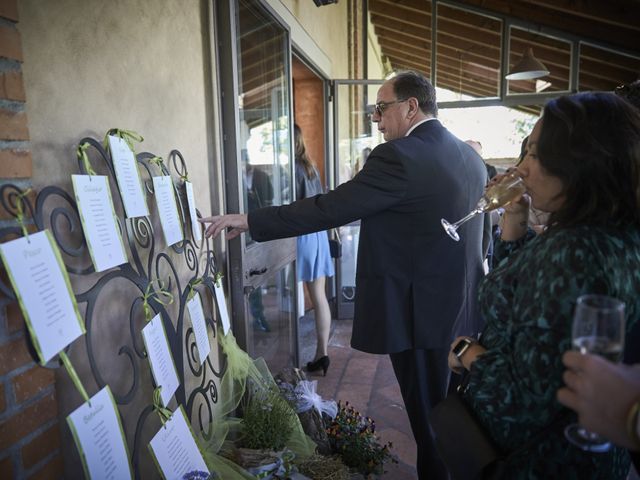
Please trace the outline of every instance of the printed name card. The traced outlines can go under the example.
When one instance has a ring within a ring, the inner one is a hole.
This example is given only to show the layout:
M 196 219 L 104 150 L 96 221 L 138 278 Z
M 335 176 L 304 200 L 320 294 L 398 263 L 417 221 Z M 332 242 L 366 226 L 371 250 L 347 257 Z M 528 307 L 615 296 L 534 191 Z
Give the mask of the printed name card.
M 187 180 L 185 183 L 190 219 L 191 221 L 192 232 L 194 240 L 199 244 L 202 238 L 202 227 L 197 218 L 195 199 L 193 189 L 193 184 Z
M 200 296 L 198 292 L 195 292 L 193 298 L 187 302 L 187 305 L 192 323 L 197 346 L 199 354 L 200 364 L 202 365 L 210 352 L 210 346 L 203 309 Z
M 67 421 L 71 430 L 82 460 L 85 473 L 87 478 L 94 479 L 116 480 L 133 478 L 124 435 L 113 397 L 108 385 L 91 398 L 90 403 L 84 403 L 67 417 Z
M 122 198 L 126 215 L 129 218 L 144 216 L 148 216 L 149 212 L 143 187 L 136 160 L 133 152 L 125 141 L 117 136 L 110 135 L 108 138 L 110 150 L 118 184 Z
M 179 217 L 177 205 L 173 187 L 173 183 L 170 176 L 155 176 L 153 179 L 154 190 L 162 228 L 167 245 L 170 246 L 182 240 L 183 240 L 182 225 Z
M 156 385 L 162 388 L 160 393 L 163 404 L 166 407 L 177 389 L 179 385 L 179 381 L 175 365 L 171 354 L 170 349 L 160 314 L 158 314 L 142 329 L 143 339 L 150 363 L 152 372 Z
M 119 229 L 117 225 L 107 176 L 72 175 L 72 181 L 83 229 L 95 270 L 99 272 L 127 262 L 127 258 Z
M 230 321 L 223 289 L 221 285 L 219 287 L 215 282 L 214 285 L 215 297 L 221 322 L 223 327 L 223 332 L 225 336 L 230 329 Z
M 10 241 L 0 245 L 0 252 L 29 330 L 33 343 L 43 365 L 60 351 L 85 332 L 84 328 L 64 265 L 59 251 L 49 231 L 45 230 L 25 237 Z
M 149 446 L 163 477 L 171 480 L 183 478 L 185 474 L 196 470 L 210 474 L 208 469 L 194 439 L 191 428 L 188 423 L 182 407 L 180 407 L 151 440 Z

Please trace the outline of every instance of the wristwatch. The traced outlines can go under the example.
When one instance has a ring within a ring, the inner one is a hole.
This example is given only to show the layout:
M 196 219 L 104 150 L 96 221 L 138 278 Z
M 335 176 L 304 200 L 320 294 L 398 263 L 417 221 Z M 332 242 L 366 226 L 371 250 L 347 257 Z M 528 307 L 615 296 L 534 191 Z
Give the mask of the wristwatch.
M 461 358 L 464 354 L 470 347 L 477 342 L 473 339 L 464 337 L 460 339 L 453 348 L 452 352 L 461 362 Z

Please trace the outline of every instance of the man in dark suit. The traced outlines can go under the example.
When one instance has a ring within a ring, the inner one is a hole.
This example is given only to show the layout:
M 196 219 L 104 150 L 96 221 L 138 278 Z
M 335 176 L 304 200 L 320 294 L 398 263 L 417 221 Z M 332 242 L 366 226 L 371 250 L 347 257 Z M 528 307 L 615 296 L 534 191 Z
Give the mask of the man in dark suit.
M 447 357 L 451 341 L 463 331 L 473 335 L 480 330 L 476 301 L 477 284 L 482 276 L 482 217 L 477 217 L 460 228 L 460 243 L 447 236 L 440 223 L 441 218 L 456 220 L 474 208 L 486 183 L 486 170 L 482 160 L 473 149 L 447 131 L 436 118 L 437 108 L 434 88 L 425 78 L 415 72 L 403 72 L 383 84 L 378 93 L 373 118 L 386 141 L 371 152 L 362 170 L 350 181 L 325 194 L 301 200 L 285 206 L 255 210 L 247 215 L 214 216 L 202 220 L 208 223 L 207 235 L 216 235 L 227 228 L 229 239 L 248 229 L 257 241 L 296 236 L 345 224 L 361 218 L 361 228 L 357 266 L 355 312 L 351 344 L 354 349 L 377 354 L 389 354 L 398 380 L 418 448 L 418 472 L 421 479 L 448 478 L 447 471 L 435 451 L 427 418 L 429 410 L 446 396 L 449 377 Z

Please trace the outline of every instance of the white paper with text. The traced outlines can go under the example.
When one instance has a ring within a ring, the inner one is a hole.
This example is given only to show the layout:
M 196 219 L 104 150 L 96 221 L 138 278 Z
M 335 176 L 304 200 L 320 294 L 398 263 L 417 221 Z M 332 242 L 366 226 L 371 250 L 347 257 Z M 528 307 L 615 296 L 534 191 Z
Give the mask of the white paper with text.
M 150 441 L 150 448 L 164 477 L 170 480 L 178 480 L 183 478 L 185 474 L 195 471 L 210 473 L 198 448 L 182 408 L 180 407 Z
M 210 352 L 210 346 L 205 319 L 200 296 L 198 292 L 195 292 L 193 298 L 187 302 L 187 305 L 192 323 L 199 356 L 201 366 L 203 364 Z
M 72 175 L 72 180 L 74 191 L 84 233 L 93 263 L 96 271 L 100 272 L 122 264 L 128 261 L 118 226 L 110 192 L 107 176 Z
M 67 421 L 73 434 L 76 445 L 81 455 L 85 471 L 90 479 L 111 480 L 129 479 L 133 478 L 123 431 L 114 401 L 108 386 L 106 386 L 90 399 L 90 404 L 85 402 L 67 417 Z
M 193 189 L 193 185 L 190 181 L 186 181 L 185 186 L 192 229 L 193 238 L 198 245 L 202 239 L 202 226 L 198 221 L 196 209 L 195 200 Z
M 108 138 L 111 155 L 115 170 L 118 186 L 121 194 L 124 207 L 127 218 L 131 218 L 143 216 L 148 216 L 149 212 L 141 179 L 134 153 L 123 139 L 117 136 L 110 135 Z
M 164 236 L 167 246 L 170 246 L 183 240 L 183 235 L 181 222 L 179 217 L 173 184 L 171 176 L 154 176 L 153 181 L 155 196 Z
M 142 330 L 143 338 L 151 367 L 152 372 L 156 385 L 162 388 L 160 393 L 163 404 L 166 407 L 177 389 L 179 385 L 179 380 L 160 314 L 157 314 Z
M 230 323 L 228 311 L 224 293 L 222 286 L 214 283 L 215 297 L 217 306 L 223 328 L 224 335 L 226 335 L 230 329 Z
M 70 283 L 57 246 L 47 229 L 0 245 L 0 252 L 32 337 L 36 349 L 41 358 L 41 362 L 45 363 L 85 332 Z

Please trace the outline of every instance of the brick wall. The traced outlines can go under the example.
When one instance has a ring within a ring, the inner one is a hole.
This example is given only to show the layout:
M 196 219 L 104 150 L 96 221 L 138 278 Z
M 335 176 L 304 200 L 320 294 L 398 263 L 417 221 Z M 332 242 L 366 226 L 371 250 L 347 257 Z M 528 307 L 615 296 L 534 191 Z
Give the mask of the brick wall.
M 60 428 L 57 418 L 57 403 L 54 385 L 54 374 L 52 370 L 41 367 L 32 360 L 26 347 L 24 322 L 17 304 L 0 296 L 0 479 L 41 479 L 62 478 L 62 457 L 60 449 Z M 22 72 L 23 55 L 19 29 L 17 0 L 0 0 L 0 184 L 12 183 L 22 188 L 28 188 L 31 184 L 32 168 L 25 91 Z M 0 210 L 0 228 L 12 222 L 6 213 Z

